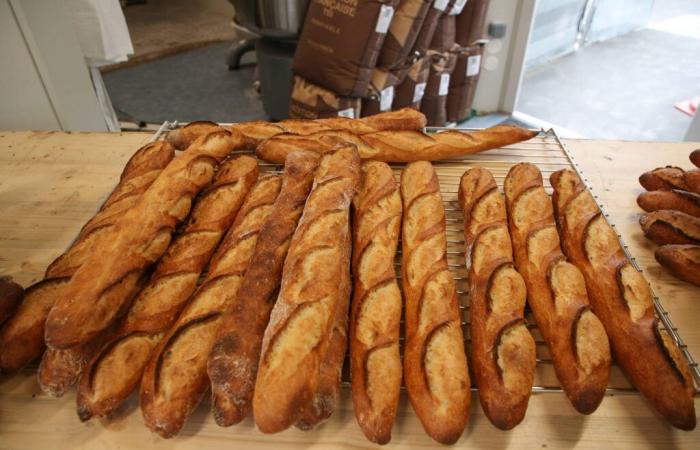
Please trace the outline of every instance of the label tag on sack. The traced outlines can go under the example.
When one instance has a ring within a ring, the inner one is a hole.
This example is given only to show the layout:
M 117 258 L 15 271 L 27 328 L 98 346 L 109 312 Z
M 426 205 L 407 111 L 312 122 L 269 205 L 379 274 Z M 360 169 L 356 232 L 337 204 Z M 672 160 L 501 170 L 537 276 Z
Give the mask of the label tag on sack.
M 467 62 L 466 72 L 466 76 L 469 77 L 475 76 L 479 74 L 481 61 L 481 55 L 474 55 L 468 57 Z
M 450 78 L 450 74 L 448 73 L 443 73 L 440 78 L 440 82 L 438 94 L 440 96 L 446 95 L 448 94 Z
M 416 103 L 421 101 L 425 94 L 426 82 L 422 82 L 415 85 L 413 98 L 412 103 Z
M 436 9 L 440 11 L 444 11 L 446 8 L 449 2 L 449 0 L 435 0 L 433 6 Z
M 450 11 L 449 10 L 448 15 L 459 15 L 462 11 L 467 2 L 467 0 L 457 0 L 454 4 Z
M 390 86 L 382 90 L 380 94 L 380 111 L 390 111 L 394 96 L 394 87 Z
M 355 118 L 354 109 L 352 108 L 348 108 L 346 109 L 340 110 L 336 113 L 339 117 L 343 117 L 353 119 Z
M 389 28 L 394 12 L 394 7 L 386 5 L 382 5 L 380 9 L 379 15 L 375 29 L 375 32 L 378 33 L 383 34 L 387 32 Z

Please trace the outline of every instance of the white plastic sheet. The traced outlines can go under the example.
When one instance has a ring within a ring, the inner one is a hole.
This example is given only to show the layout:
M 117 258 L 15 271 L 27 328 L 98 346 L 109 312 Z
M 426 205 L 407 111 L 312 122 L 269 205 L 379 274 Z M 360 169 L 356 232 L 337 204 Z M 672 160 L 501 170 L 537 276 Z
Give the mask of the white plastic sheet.
M 124 15 L 118 0 L 63 0 L 66 9 L 73 22 L 76 34 L 85 58 L 90 66 L 98 66 L 126 61 L 129 55 L 134 52 Z

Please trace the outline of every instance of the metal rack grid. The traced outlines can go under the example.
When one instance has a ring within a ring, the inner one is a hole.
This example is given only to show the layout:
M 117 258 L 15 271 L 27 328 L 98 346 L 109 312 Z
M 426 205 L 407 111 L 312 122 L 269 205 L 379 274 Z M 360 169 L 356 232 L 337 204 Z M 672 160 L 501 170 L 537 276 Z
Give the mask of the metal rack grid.
M 552 189 L 549 183 L 549 174 L 568 167 L 576 172 L 596 201 L 606 220 L 615 230 L 624 252 L 637 271 L 641 270 L 599 199 L 593 192 L 590 183 L 573 156 L 553 129 L 543 130 L 534 138 L 528 141 L 460 158 L 432 162 L 440 182 L 441 192 L 445 206 L 448 262 L 456 281 L 466 345 L 469 351 L 470 341 L 468 329 L 469 321 L 469 301 L 467 274 L 464 262 L 465 254 L 462 213 L 457 200 L 457 192 L 461 176 L 469 167 L 481 166 L 491 171 L 501 191 L 506 174 L 513 165 L 525 161 L 536 165 L 541 170 L 546 192 L 551 195 Z M 532 393 L 563 393 L 555 375 L 548 349 L 539 332 L 530 311 L 526 308 L 527 323 L 536 343 L 537 367 Z M 694 378 L 696 395 L 700 395 L 700 368 L 694 359 L 657 295 L 652 291 L 655 310 L 661 327 L 667 331 L 681 350 L 689 364 Z M 638 392 L 630 384 L 614 362 L 606 394 L 633 394 Z M 178 121 L 163 123 L 151 140 L 156 140 L 169 131 L 178 127 Z M 262 172 L 282 173 L 283 166 L 260 161 Z M 397 181 L 405 164 L 391 164 Z M 344 365 L 343 386 L 349 387 L 348 363 Z M 447 129 L 442 127 L 427 127 L 426 132 L 433 133 Z M 396 261 L 398 278 L 400 278 L 400 243 Z M 400 339 L 403 352 L 403 335 Z M 251 154 L 250 150 L 241 152 Z

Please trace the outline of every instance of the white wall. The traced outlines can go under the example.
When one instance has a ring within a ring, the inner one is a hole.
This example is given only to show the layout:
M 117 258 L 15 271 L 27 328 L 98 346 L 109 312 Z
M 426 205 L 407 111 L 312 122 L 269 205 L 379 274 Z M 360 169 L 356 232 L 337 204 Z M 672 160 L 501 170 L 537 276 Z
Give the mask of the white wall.
M 89 73 L 70 20 L 66 13 L 60 0 L 0 0 L 0 59 L 3 63 L 0 74 L 0 129 L 11 130 L 49 130 L 58 129 L 70 131 L 107 131 L 106 123 L 91 81 Z
M 480 113 L 487 113 L 499 111 L 513 113 L 515 106 L 523 69 L 527 45 L 534 15 L 536 0 L 491 0 L 485 24 L 492 22 L 504 22 L 507 26 L 507 31 L 505 37 L 500 39 L 489 38 L 490 42 L 486 45 L 482 62 L 482 72 L 478 83 L 473 107 Z

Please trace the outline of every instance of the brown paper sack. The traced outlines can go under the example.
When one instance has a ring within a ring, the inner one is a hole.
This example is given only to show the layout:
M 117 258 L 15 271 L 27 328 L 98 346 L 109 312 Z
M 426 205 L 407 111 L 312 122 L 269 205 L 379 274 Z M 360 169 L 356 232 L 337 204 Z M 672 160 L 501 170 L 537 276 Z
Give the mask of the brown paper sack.
M 464 120 L 470 117 L 475 94 L 479 77 L 483 51 L 483 45 L 475 45 L 470 47 L 461 47 L 455 52 L 457 55 L 457 61 L 451 77 L 450 85 L 447 100 L 447 120 L 451 122 L 456 122 Z
M 426 116 L 428 126 L 443 126 L 447 123 L 446 110 L 446 102 L 449 89 L 450 76 L 456 64 L 457 54 L 450 52 L 436 52 L 429 50 L 426 55 L 430 60 L 430 71 L 426 87 L 425 95 L 421 103 L 421 110 Z
M 403 65 L 411 58 L 411 53 L 426 16 L 432 0 L 400 0 L 390 27 L 378 58 L 377 65 L 379 67 L 391 70 Z
M 338 96 L 333 92 L 313 84 L 298 76 L 293 76 L 292 89 L 289 106 L 289 118 L 312 119 L 341 116 L 352 118 L 356 118 L 360 117 L 361 100 L 359 98 L 343 97 Z
M 395 88 L 394 99 L 392 107 L 395 110 L 405 107 L 412 107 L 416 109 L 420 109 L 420 105 L 423 98 L 430 70 L 430 58 L 426 56 L 419 59 L 411 65 L 402 83 Z

